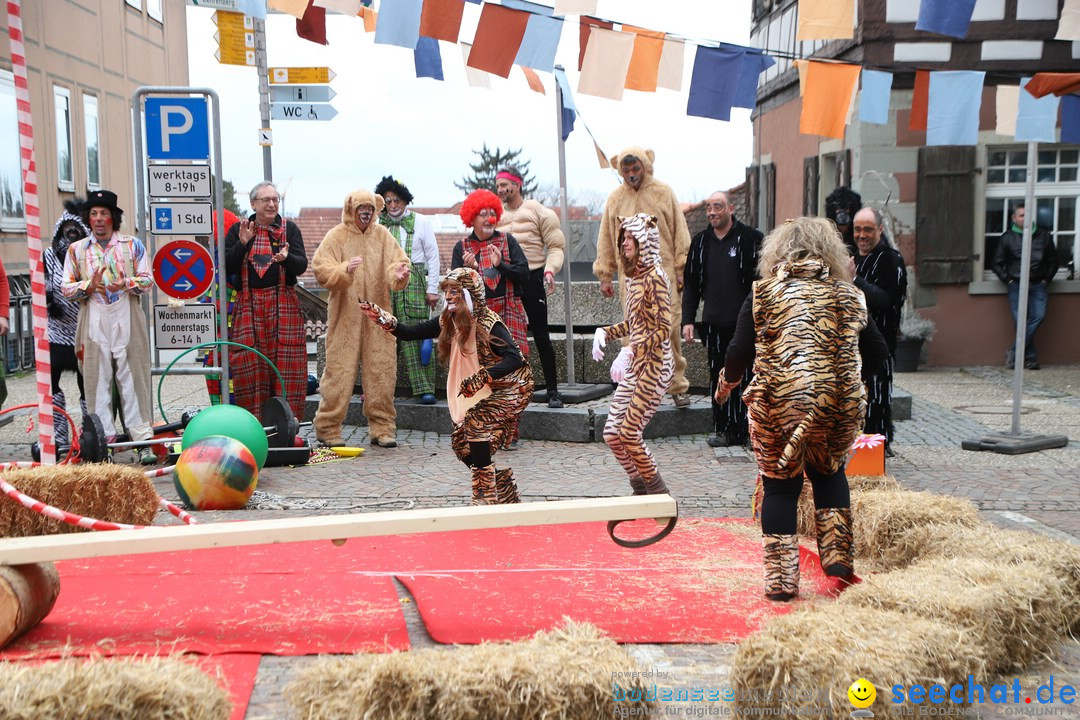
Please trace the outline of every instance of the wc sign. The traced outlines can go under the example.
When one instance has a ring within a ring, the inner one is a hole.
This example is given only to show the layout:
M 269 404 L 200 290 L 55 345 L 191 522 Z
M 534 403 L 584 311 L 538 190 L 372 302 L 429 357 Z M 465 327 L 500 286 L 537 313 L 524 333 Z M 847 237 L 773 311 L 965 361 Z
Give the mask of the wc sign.
M 207 160 L 210 154 L 207 98 L 147 97 L 144 104 L 145 132 L 147 143 L 147 159 L 152 160 Z

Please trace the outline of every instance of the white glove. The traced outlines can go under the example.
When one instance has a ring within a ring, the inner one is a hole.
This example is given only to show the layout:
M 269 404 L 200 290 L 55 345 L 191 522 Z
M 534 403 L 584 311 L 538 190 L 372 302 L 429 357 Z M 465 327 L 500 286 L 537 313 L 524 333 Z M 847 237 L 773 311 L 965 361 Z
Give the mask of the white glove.
M 602 361 L 604 357 L 604 349 L 606 342 L 606 332 L 601 326 L 595 330 L 593 341 L 592 354 L 595 361 Z
M 628 345 L 623 347 L 615 360 L 612 364 L 610 371 L 610 375 L 613 382 L 618 383 L 622 382 L 629 367 L 633 354 L 631 347 Z

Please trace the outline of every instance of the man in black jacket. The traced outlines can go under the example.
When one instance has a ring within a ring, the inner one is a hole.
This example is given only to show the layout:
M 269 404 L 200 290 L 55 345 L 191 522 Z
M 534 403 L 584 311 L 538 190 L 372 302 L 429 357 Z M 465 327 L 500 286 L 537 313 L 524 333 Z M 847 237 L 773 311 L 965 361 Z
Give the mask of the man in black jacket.
M 1034 343 L 1034 335 L 1045 316 L 1048 296 L 1048 284 L 1053 279 L 1058 267 L 1057 251 L 1051 235 L 1045 231 L 1033 226 L 1030 264 L 1024 366 L 1028 369 L 1040 369 Z M 1021 268 L 1023 230 L 1026 214 L 1024 204 L 1015 205 L 1011 218 L 1011 226 L 1001 236 L 992 266 L 994 273 L 1007 285 L 1010 307 L 1015 324 L 1017 318 Z M 1015 363 L 1015 342 L 1007 354 L 1007 367 L 1011 369 Z
M 857 253 L 852 259 L 855 271 L 854 284 L 864 292 L 869 316 L 873 318 L 885 340 L 889 351 L 889 357 L 879 370 L 866 375 L 867 391 L 867 409 L 864 432 L 871 434 L 880 434 L 886 436 L 886 455 L 891 456 L 894 430 L 891 414 L 891 398 L 894 362 L 902 307 L 906 299 L 907 283 L 906 267 L 902 255 L 888 243 L 883 232 L 883 219 L 878 209 L 867 207 L 856 212 L 853 221 L 853 235 Z
M 736 220 L 727 192 L 714 192 L 705 203 L 709 226 L 692 239 L 684 273 L 685 282 L 682 303 L 682 336 L 686 343 L 693 343 L 695 325 L 708 353 L 711 398 L 715 393 L 718 376 L 723 366 L 727 348 L 733 336 L 739 312 L 757 276 L 758 255 L 763 238 L 762 233 Z M 714 447 L 745 445 L 749 439 L 746 409 L 740 394 L 752 378 L 752 372 L 748 367 L 741 386 L 732 392 L 723 406 L 712 400 L 715 434 L 707 440 Z M 698 307 L 703 300 L 704 306 L 701 324 L 696 322 Z

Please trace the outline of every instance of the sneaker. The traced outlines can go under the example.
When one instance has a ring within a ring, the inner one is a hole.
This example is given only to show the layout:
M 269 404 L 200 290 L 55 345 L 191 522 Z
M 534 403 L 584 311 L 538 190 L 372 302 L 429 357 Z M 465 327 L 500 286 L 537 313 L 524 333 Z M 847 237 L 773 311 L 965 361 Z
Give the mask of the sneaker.
M 726 436 L 718 435 L 713 435 L 707 438 L 707 444 L 711 447 L 715 448 L 724 447 L 729 447 L 735 444 L 729 440 Z
M 685 408 L 691 405 L 693 401 L 688 393 L 677 393 L 673 395 L 674 405 L 678 408 Z
M 434 405 L 437 401 L 436 396 L 432 393 L 425 393 L 420 396 L 420 403 L 424 405 Z
M 157 458 L 151 447 L 147 446 L 137 448 L 136 453 L 138 460 L 141 465 L 153 465 L 157 463 Z
M 1030 370 L 1039 370 L 1041 366 L 1038 361 L 1029 361 L 1024 363 L 1024 368 Z
M 517 451 L 519 448 L 519 444 L 517 440 L 514 440 L 507 444 L 502 448 L 505 451 Z
M 551 392 L 549 396 L 547 403 L 549 408 L 556 409 L 563 408 L 564 404 L 561 398 L 557 392 Z

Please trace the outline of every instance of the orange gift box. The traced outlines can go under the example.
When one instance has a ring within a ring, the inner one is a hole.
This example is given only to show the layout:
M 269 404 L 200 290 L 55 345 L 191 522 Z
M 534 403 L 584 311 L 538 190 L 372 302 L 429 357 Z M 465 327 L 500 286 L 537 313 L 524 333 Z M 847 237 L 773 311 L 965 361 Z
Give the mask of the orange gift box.
M 884 437 L 880 435 L 861 435 L 854 444 L 853 449 L 846 468 L 846 475 L 851 476 L 885 476 L 885 448 Z

